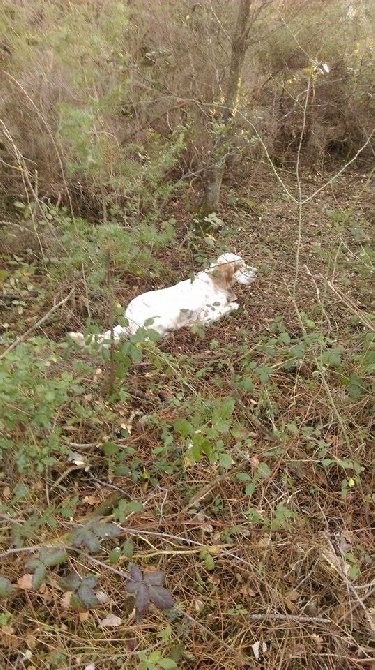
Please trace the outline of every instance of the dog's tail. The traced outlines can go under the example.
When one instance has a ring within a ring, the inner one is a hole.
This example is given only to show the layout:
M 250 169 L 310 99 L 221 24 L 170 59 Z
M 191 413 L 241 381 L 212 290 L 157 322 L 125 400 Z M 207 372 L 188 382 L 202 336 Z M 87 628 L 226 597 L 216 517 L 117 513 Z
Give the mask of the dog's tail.
M 74 331 L 72 331 L 67 333 L 67 337 L 73 341 L 76 345 L 80 347 L 84 347 L 88 344 L 85 339 L 84 335 L 80 332 Z

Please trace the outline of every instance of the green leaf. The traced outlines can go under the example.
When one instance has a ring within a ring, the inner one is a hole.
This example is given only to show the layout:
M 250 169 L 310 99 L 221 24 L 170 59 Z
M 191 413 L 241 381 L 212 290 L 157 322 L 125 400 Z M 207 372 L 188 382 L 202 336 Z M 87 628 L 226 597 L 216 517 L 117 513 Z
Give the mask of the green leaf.
M 321 357 L 323 365 L 330 365 L 334 367 L 339 366 L 341 363 L 341 349 L 337 348 L 335 349 L 329 349 L 322 353 L 322 357 Z
M 269 466 L 265 463 L 263 462 L 264 463 L 259 463 L 256 472 L 257 477 L 264 479 L 265 479 L 269 478 L 271 474 L 271 470 Z
M 158 665 L 165 670 L 174 670 L 178 668 L 178 667 L 174 660 L 170 658 L 163 658 L 165 659 L 161 659 L 158 661 Z
M 76 573 L 71 572 L 67 576 L 59 578 L 59 583 L 61 587 L 64 591 L 76 591 L 80 585 L 82 580 L 80 576 Z
M 215 564 L 213 555 L 208 551 L 207 550 L 203 550 L 200 552 L 200 556 L 205 566 L 208 571 L 211 571 L 215 569 Z
M 46 577 L 46 568 L 41 562 L 40 565 L 35 568 L 32 579 L 32 586 L 34 590 L 38 590 L 44 582 Z
M 284 331 L 280 333 L 279 338 L 278 338 L 281 343 L 286 344 L 290 344 L 291 340 L 289 335 L 288 332 Z
M 129 515 L 133 513 L 142 512 L 144 508 L 141 502 L 135 500 L 133 501 L 128 501 L 123 499 L 119 501 L 118 506 L 114 510 L 114 515 L 116 519 L 118 519 L 120 523 L 123 523 Z
M 83 547 L 91 553 L 95 553 L 101 551 L 101 545 L 99 540 L 97 536 L 89 526 L 83 526 L 81 527 L 75 528 L 71 534 L 72 538 L 72 545 L 78 548 Z
M 120 547 L 116 547 L 109 553 L 108 557 L 110 564 L 114 565 L 118 563 L 121 557 L 121 549 Z
M 348 394 L 353 400 L 357 400 L 363 395 L 364 389 L 363 383 L 361 379 L 358 375 L 353 374 L 349 376 L 349 381 L 347 389 L 348 390 Z
M 68 554 L 64 549 L 60 548 L 53 549 L 51 548 L 42 548 L 39 553 L 39 559 L 45 566 L 50 567 L 54 567 L 61 564 L 65 563 L 68 559 Z
M 273 372 L 273 369 L 269 367 L 265 366 L 261 367 L 258 367 L 255 371 L 260 380 L 263 384 L 267 383 L 270 377 Z
M 11 582 L 8 578 L 1 576 L 0 577 L 0 598 L 5 598 L 9 597 L 12 593 L 14 589 L 14 588 Z
M 122 547 L 122 551 L 124 555 L 128 558 L 130 558 L 133 556 L 134 552 L 134 544 L 131 540 L 127 540 L 123 543 Z
M 256 487 L 256 483 L 257 482 L 253 481 L 246 486 L 245 491 L 246 495 L 250 495 L 249 496 L 253 495 L 254 492 Z
M 190 423 L 185 419 L 179 419 L 174 422 L 173 426 L 175 431 L 181 435 L 183 437 L 187 437 L 193 434 L 194 433 L 194 429 L 191 423 Z
M 142 349 L 139 347 L 132 347 L 130 351 L 131 358 L 133 363 L 136 364 L 140 363 L 142 360 Z
M 237 481 L 242 482 L 248 482 L 251 478 L 249 474 L 244 472 L 240 472 L 236 474 L 236 477 Z
M 226 469 L 230 469 L 231 468 L 233 464 L 233 460 L 231 456 L 227 453 L 221 453 L 219 457 L 219 465 L 224 468 Z
M 231 417 L 234 410 L 235 404 L 235 400 L 233 397 L 229 396 L 230 397 L 225 398 L 220 404 L 217 411 L 221 419 L 225 420 L 229 420 Z
M 117 525 L 113 523 L 106 523 L 102 522 L 104 523 L 99 523 L 94 525 L 93 530 L 95 534 L 98 538 L 112 538 L 116 537 L 121 533 L 121 529 Z
M 249 377 L 245 378 L 243 378 L 239 383 L 239 387 L 243 390 L 248 392 L 252 392 L 254 388 L 253 380 Z
M 114 443 L 109 441 L 110 442 L 104 442 L 102 445 L 103 452 L 105 456 L 109 457 L 110 456 L 116 455 L 119 451 L 119 447 L 118 445 Z
M 82 579 L 81 583 L 79 587 L 76 591 L 76 595 L 84 606 L 88 609 L 90 609 L 98 605 L 98 600 L 93 590 L 97 583 L 97 578 L 90 576 Z

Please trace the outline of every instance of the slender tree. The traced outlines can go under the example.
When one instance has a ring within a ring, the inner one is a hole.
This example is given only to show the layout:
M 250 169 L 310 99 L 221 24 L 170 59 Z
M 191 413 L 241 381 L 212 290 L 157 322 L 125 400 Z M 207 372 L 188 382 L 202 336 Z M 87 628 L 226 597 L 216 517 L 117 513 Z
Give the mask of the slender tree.
M 273 1 L 271 0 L 260 0 L 260 4 L 255 0 L 240 0 L 233 36 L 231 42 L 231 56 L 224 100 L 218 122 L 215 126 L 213 146 L 209 159 L 209 164 L 206 170 L 204 193 L 200 210 L 200 215 L 202 219 L 217 210 L 219 202 L 221 186 L 233 131 L 233 123 L 237 110 L 240 89 L 242 68 L 250 42 L 250 32 L 261 11 Z

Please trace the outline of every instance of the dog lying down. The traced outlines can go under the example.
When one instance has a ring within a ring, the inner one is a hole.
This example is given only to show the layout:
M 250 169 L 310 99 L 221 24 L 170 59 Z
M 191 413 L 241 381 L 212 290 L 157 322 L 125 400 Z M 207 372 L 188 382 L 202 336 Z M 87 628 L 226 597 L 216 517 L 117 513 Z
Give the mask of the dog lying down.
M 210 324 L 240 307 L 232 290 L 235 284 L 248 285 L 255 281 L 257 269 L 246 265 L 241 257 L 232 253 L 227 253 L 222 255 L 204 271 L 199 272 L 194 278 L 182 281 L 173 286 L 144 293 L 134 298 L 127 307 L 124 315 L 128 325 L 124 326 L 118 325 L 103 334 L 90 336 L 86 339 L 81 332 L 71 332 L 67 335 L 79 346 L 94 343 L 106 347 L 110 345 L 112 331 L 114 341 L 131 337 L 141 328 L 149 328 L 156 332 L 162 337 L 183 327 L 195 324 Z

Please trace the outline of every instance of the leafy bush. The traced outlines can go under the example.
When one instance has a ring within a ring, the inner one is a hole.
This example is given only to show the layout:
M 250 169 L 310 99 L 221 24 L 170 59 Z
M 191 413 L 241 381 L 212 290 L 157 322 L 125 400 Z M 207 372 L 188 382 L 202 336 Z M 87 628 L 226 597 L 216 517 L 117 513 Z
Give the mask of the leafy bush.
M 14 459 L 18 472 L 25 473 L 29 470 L 40 473 L 53 464 L 55 455 L 63 450 L 61 443 L 61 426 L 57 417 L 66 412 L 71 404 L 78 408 L 83 389 L 79 379 L 72 372 L 62 369 L 58 374 L 50 372 L 56 364 L 63 362 L 63 352 L 53 343 L 44 339 L 36 338 L 26 343 L 22 343 L 3 357 L 0 362 L 0 402 L 2 409 L 0 420 L 0 446 L 2 459 Z M 16 445 L 12 436 L 16 431 L 17 437 Z

